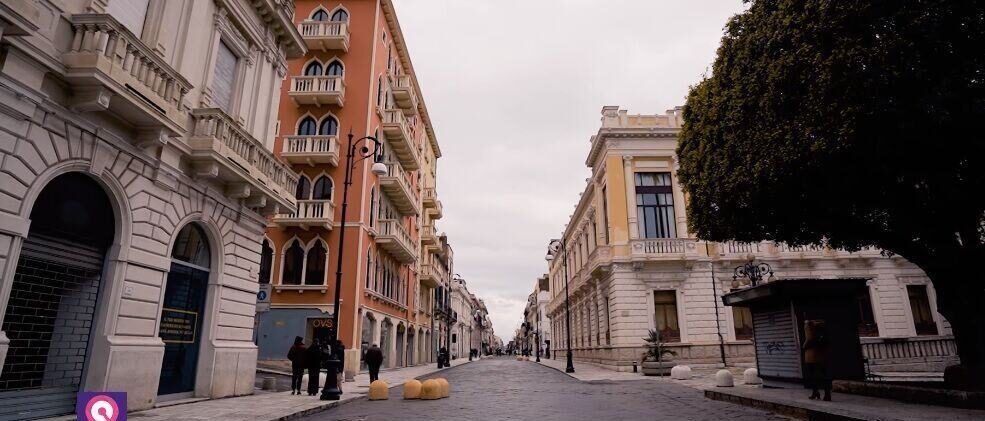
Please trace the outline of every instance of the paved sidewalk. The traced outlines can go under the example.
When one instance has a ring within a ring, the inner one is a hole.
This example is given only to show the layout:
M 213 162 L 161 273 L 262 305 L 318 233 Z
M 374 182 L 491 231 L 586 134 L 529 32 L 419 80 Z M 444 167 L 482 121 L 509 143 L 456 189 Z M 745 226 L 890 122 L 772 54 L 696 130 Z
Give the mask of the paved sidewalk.
M 733 374 L 735 386 L 724 388 L 715 386 L 714 375 L 719 369 L 692 369 L 692 380 L 674 380 L 667 377 L 644 376 L 638 373 L 615 372 L 593 364 L 575 362 L 575 373 L 569 375 L 583 381 L 650 381 L 675 383 L 703 391 L 707 398 L 763 409 L 800 419 L 907 421 L 935 421 L 939 420 L 960 421 L 985 420 L 985 410 L 974 410 L 909 403 L 896 400 L 841 393 L 833 393 L 833 402 L 808 400 L 809 392 L 801 388 L 766 388 L 756 385 L 745 385 L 742 377 L 743 367 L 728 367 Z M 563 359 L 551 360 L 542 358 L 541 364 L 564 372 L 566 363 Z
M 279 421 L 295 419 L 364 398 L 368 392 L 369 380 L 368 373 L 361 373 L 355 377 L 355 381 L 342 384 L 343 396 L 339 401 L 321 401 L 318 397 L 300 396 L 292 395 L 288 392 L 268 392 L 257 389 L 254 395 L 210 400 L 160 407 L 148 410 L 130 413 L 127 417 L 147 421 Z M 435 362 L 425 365 L 381 371 L 380 378 L 388 383 L 392 387 L 400 386 L 404 381 L 445 370 L 437 370 Z M 45 421 L 67 421 L 77 419 L 73 416 L 51 418 Z M 452 360 L 452 367 L 468 363 L 467 359 Z

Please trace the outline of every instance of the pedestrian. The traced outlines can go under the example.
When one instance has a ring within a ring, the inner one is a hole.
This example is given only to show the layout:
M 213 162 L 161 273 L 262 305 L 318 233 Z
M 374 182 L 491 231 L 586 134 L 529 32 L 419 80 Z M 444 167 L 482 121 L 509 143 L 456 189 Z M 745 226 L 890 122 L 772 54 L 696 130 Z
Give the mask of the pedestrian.
M 805 336 L 805 341 L 803 345 L 805 366 L 807 374 L 805 381 L 812 389 L 812 393 L 809 399 L 814 400 L 821 398 L 818 389 L 822 388 L 824 392 L 823 401 L 831 401 L 831 380 L 828 367 L 827 351 L 829 344 L 824 320 L 806 320 L 804 328 Z
M 370 382 L 371 383 L 379 379 L 379 370 L 383 360 L 383 354 L 381 349 L 375 343 L 366 352 L 365 361 L 369 370 Z
M 345 347 L 341 340 L 336 339 L 334 345 L 331 350 L 331 354 L 338 362 L 336 373 L 337 379 L 337 383 L 341 389 L 341 385 L 344 381 L 344 355 Z
M 305 357 L 306 349 L 303 344 L 303 337 L 297 336 L 294 341 L 293 345 L 289 350 L 287 358 L 291 361 L 292 373 L 292 380 L 291 384 L 292 390 L 292 395 L 301 395 L 301 386 L 306 362 Z
M 309 376 L 308 389 L 307 387 L 308 396 L 313 396 L 318 393 L 319 385 L 319 380 L 323 356 L 322 345 L 320 340 L 316 338 L 308 348 L 305 354 L 305 360 Z

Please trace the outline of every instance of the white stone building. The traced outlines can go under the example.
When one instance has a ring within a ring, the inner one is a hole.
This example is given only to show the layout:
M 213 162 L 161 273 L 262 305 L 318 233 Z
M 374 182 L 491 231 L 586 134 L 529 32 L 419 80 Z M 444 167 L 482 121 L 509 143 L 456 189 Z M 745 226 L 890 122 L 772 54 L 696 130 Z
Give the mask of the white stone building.
M 863 350 L 873 370 L 942 370 L 947 363 L 957 361 L 948 323 L 937 313 L 934 289 L 922 270 L 898 256 L 885 258 L 877 249 L 853 253 L 816 246 L 795 247 L 771 243 L 709 243 L 692 237 L 688 231 L 685 209 L 686 200 L 675 173 L 678 164 L 675 152 L 682 120 L 680 107 L 661 115 L 631 115 L 617 107 L 603 107 L 600 131 L 593 136 L 586 163 L 593 171 L 561 238 L 566 248 L 549 265 L 551 300 L 546 311 L 551 321 L 552 345 L 561 356 L 565 348 L 565 285 L 570 293 L 571 341 L 574 358 L 621 370 L 631 370 L 633 361 L 640 361 L 644 336 L 653 328 L 676 351 L 678 360 L 693 363 L 720 364 L 723 355 L 729 364 L 754 362 L 751 317 L 747 309 L 724 307 L 720 297 L 734 288 L 732 281 L 733 269 L 751 257 L 772 265 L 776 278 L 868 278 L 868 293 L 857 297 Z
M 77 391 L 127 391 L 130 410 L 147 409 L 164 400 L 191 397 L 214 398 L 252 393 L 257 352 L 253 339 L 260 247 L 267 214 L 292 210 L 297 176 L 270 154 L 286 57 L 300 56 L 305 48 L 292 23 L 293 3 L 282 0 L 237 1 L 89 0 L 5 0 L 0 3 L 0 283 L 0 419 L 21 419 L 73 413 Z M 11 402 L 22 404 L 15 414 Z

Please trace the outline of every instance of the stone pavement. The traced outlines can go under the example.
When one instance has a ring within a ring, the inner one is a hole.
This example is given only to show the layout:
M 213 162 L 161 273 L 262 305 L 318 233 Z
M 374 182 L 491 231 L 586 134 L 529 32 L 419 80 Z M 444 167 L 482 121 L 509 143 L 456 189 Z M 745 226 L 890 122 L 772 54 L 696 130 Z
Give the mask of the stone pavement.
M 667 382 L 646 381 L 639 378 L 628 381 L 580 381 L 543 365 L 507 357 L 485 358 L 470 365 L 453 368 L 440 374 L 450 382 L 451 397 L 434 401 L 403 400 L 401 387 L 390 390 L 390 400 L 382 401 L 363 400 L 305 418 L 309 421 L 347 420 L 351 421 L 430 420 L 466 421 L 471 420 L 512 420 L 561 421 L 594 420 L 664 420 L 683 421 L 706 420 L 787 420 L 761 410 L 705 399 L 699 390 Z
M 322 401 L 315 397 L 291 395 L 289 391 L 273 393 L 259 390 L 254 395 L 210 400 L 203 400 L 182 404 L 170 405 L 128 414 L 128 419 L 147 421 L 278 421 L 294 419 L 336 407 L 344 403 L 360 400 L 366 396 L 369 383 L 368 372 L 355 376 L 355 381 L 342 384 L 343 395 L 340 401 Z M 380 377 L 395 388 L 406 380 L 449 369 L 438 370 L 435 363 L 425 365 L 381 371 Z M 73 416 L 51 418 L 45 421 L 67 421 L 77 419 Z M 452 361 L 452 368 L 470 362 L 462 358 Z
M 985 410 L 973 410 L 908 403 L 895 400 L 839 393 L 833 394 L 833 402 L 814 401 L 807 398 L 810 393 L 801 388 L 767 388 L 743 384 L 742 373 L 746 368 L 728 367 L 733 374 L 735 387 L 721 388 L 715 386 L 714 375 L 719 369 L 694 368 L 692 380 L 674 380 L 667 377 L 652 377 L 634 373 L 616 372 L 592 364 L 575 362 L 575 372 L 571 376 L 584 381 L 621 381 L 645 379 L 654 382 L 673 383 L 704 391 L 705 396 L 713 399 L 755 407 L 802 419 L 822 419 L 889 420 L 921 421 L 938 420 L 958 421 L 985 420 Z M 565 363 L 564 359 L 554 360 L 542 359 L 540 363 L 564 373 Z

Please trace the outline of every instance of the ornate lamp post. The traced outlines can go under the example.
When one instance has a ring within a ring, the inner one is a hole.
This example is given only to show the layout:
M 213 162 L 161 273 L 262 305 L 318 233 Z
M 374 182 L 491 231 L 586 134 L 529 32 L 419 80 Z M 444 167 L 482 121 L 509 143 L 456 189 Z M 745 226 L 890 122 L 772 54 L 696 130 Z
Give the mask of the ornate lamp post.
M 746 263 L 743 264 L 734 268 L 733 279 L 733 283 L 740 283 L 739 279 L 742 278 L 743 280 L 747 279 L 753 287 L 758 285 L 763 279 L 766 274 L 768 274 L 767 282 L 775 281 L 774 273 L 770 265 L 764 262 L 756 262 L 751 255 L 750 255 Z
M 338 248 L 333 314 L 333 326 L 330 346 L 334 347 L 338 340 L 338 332 L 340 311 L 341 289 L 343 273 L 342 268 L 346 214 L 347 210 L 347 196 L 349 187 L 352 183 L 352 171 L 355 163 L 374 156 L 374 163 L 371 171 L 378 176 L 387 174 L 387 166 L 375 159 L 382 144 L 379 140 L 371 136 L 366 136 L 356 140 L 350 130 L 348 137 L 347 156 L 343 189 Z M 328 372 L 326 376 L 326 381 L 320 396 L 320 400 L 339 400 L 342 392 L 338 384 L 336 374 L 341 361 L 337 360 L 334 351 L 326 362 Z M 357 147 L 360 143 L 364 143 L 359 149 L 359 157 L 354 159 Z M 371 142 L 371 147 L 365 142 Z
M 566 337 L 566 373 L 574 373 L 575 371 L 573 364 L 573 360 L 571 346 L 570 323 L 570 305 L 568 289 L 568 274 L 566 248 L 563 240 L 559 239 L 554 239 L 549 243 L 548 252 L 545 258 L 548 262 L 552 261 L 559 252 L 561 255 L 564 273 L 565 297 L 565 315 Z
M 540 334 L 540 315 L 539 303 L 535 308 L 536 316 L 535 344 L 536 348 L 535 352 L 536 354 L 536 362 L 541 362 L 540 355 L 541 357 L 541 346 L 539 334 Z M 539 296 L 538 299 L 539 302 Z

